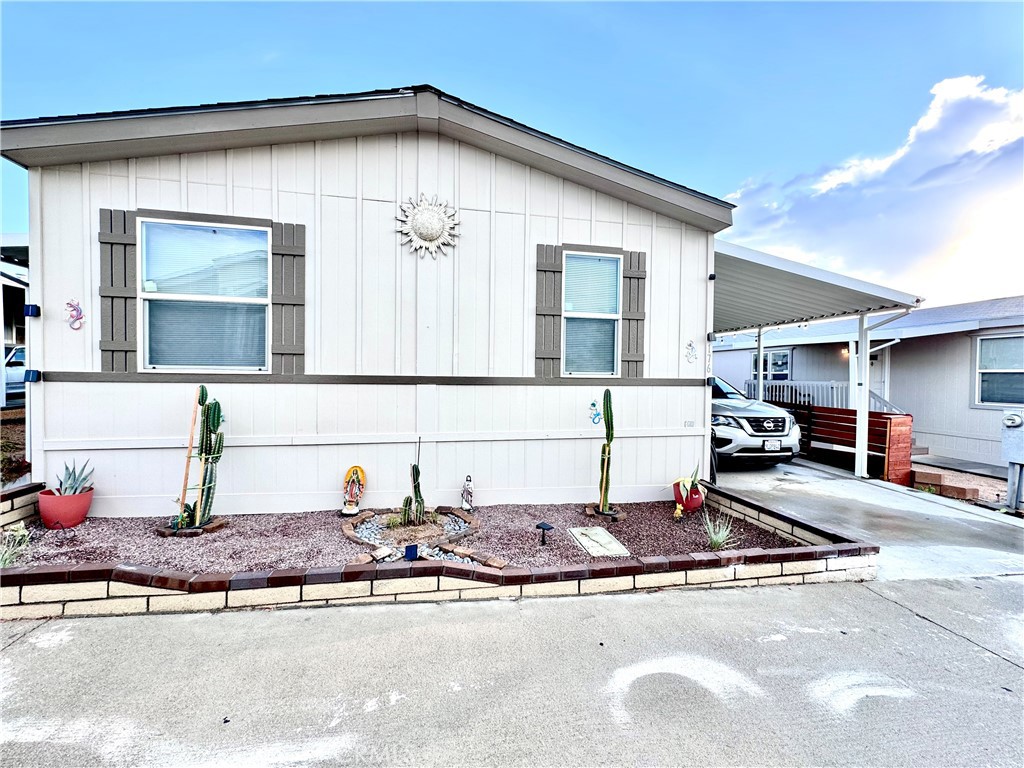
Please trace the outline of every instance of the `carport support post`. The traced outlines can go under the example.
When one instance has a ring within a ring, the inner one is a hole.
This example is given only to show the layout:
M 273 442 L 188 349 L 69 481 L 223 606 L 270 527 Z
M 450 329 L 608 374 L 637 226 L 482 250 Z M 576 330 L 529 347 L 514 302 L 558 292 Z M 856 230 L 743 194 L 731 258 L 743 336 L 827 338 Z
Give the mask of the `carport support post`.
M 870 363 L 869 334 L 866 313 L 858 316 L 857 365 L 857 378 L 855 390 L 856 404 L 855 459 L 854 474 L 858 477 L 867 478 L 868 430 L 869 408 L 870 403 L 869 388 Z
M 757 349 L 755 366 L 756 372 L 756 400 L 760 401 L 764 399 L 764 349 L 763 338 L 764 328 L 760 325 L 757 330 Z

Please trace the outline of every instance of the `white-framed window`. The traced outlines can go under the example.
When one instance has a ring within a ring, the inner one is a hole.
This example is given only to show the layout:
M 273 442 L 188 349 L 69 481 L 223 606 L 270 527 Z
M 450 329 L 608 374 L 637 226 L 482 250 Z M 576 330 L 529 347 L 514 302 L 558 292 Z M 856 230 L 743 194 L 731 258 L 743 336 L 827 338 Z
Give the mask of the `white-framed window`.
M 977 343 L 975 367 L 976 378 L 975 385 L 975 404 L 999 406 L 1004 405 L 1024 405 L 1024 335 L 1010 335 L 977 338 Z
M 270 312 L 271 228 L 155 219 L 139 217 L 138 326 L 141 330 L 141 370 L 229 370 L 239 372 L 264 372 L 270 369 Z
M 790 379 L 790 350 L 771 350 L 763 352 L 762 359 L 762 372 L 765 380 L 785 381 Z M 751 379 L 757 379 L 757 372 L 756 361 L 757 355 L 755 351 L 751 358 Z
M 563 264 L 562 331 L 563 346 L 562 376 L 619 376 L 621 309 L 622 260 L 620 255 L 565 251 Z

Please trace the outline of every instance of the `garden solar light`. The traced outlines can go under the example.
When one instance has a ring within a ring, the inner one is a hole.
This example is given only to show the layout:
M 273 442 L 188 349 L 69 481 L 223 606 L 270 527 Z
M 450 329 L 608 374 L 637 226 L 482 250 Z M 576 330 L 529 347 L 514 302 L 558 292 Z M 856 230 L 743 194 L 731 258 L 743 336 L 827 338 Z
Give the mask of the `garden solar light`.
M 540 545 L 546 545 L 546 535 L 547 531 L 551 530 L 555 527 L 546 522 L 541 522 L 536 525 L 536 528 L 542 531 Z

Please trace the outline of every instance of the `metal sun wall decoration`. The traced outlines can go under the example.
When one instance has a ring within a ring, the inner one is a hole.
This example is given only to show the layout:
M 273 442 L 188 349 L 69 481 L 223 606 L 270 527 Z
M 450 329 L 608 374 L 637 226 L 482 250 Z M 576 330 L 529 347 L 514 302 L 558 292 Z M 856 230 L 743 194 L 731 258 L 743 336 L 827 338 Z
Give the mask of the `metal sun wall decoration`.
M 396 230 L 403 235 L 402 245 L 408 244 L 414 253 L 418 251 L 421 259 L 428 253 L 436 260 L 438 251 L 447 256 L 446 248 L 455 246 L 454 238 L 459 236 L 453 229 L 459 224 L 456 218 L 456 211 L 445 202 L 439 203 L 436 195 L 429 199 L 422 193 L 416 203 L 411 197 L 407 203 L 400 204 L 401 214 L 396 219 L 402 225 Z

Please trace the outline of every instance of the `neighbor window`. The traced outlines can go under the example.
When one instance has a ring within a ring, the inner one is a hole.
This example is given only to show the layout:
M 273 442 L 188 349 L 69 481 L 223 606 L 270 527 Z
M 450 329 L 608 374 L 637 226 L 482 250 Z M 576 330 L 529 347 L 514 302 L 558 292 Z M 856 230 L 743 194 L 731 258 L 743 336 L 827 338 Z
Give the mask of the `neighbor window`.
M 143 367 L 147 369 L 206 368 L 259 371 L 268 370 L 270 229 L 262 228 L 140 220 L 140 274 L 141 322 L 143 330 Z
M 618 375 L 618 340 L 621 315 L 621 257 L 613 255 L 596 255 L 580 253 L 566 253 L 564 259 L 563 327 L 564 331 L 563 375 Z
M 764 352 L 762 358 L 762 370 L 765 380 L 790 380 L 790 350 L 774 350 Z M 756 379 L 757 375 L 756 360 L 756 351 L 752 357 L 752 379 Z
M 977 345 L 976 400 L 978 404 L 1005 405 L 1024 405 L 1024 335 L 1015 336 L 980 338 Z

